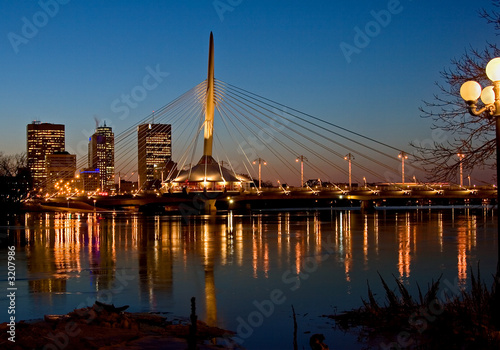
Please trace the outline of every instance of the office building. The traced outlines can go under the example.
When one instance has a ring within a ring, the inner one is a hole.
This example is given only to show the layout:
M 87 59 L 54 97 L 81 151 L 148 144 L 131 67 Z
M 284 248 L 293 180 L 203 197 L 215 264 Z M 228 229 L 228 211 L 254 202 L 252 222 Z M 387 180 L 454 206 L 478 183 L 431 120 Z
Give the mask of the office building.
M 171 124 L 143 124 L 138 126 L 138 167 L 139 179 L 138 177 L 139 188 L 146 189 L 157 188 L 161 186 L 162 177 L 166 169 L 171 166 L 171 157 L 172 153 L 171 146 Z
M 101 190 L 100 171 L 97 169 L 87 168 L 80 171 L 79 178 L 79 184 L 80 188 L 85 194 L 89 195 L 99 193 Z
M 104 123 L 104 126 L 98 127 L 93 135 L 89 138 L 88 153 L 88 167 L 99 171 L 100 175 L 100 183 L 101 191 L 110 191 L 114 186 L 114 135 L 111 127 L 107 127 Z
M 33 185 L 36 190 L 40 190 L 46 187 L 47 175 L 47 171 L 46 156 L 59 152 L 65 152 L 65 126 L 61 124 L 42 123 L 38 121 L 34 121 L 33 123 L 27 125 L 27 160 L 33 181 Z
M 76 155 L 65 152 L 56 152 L 46 156 L 47 185 L 46 186 L 49 191 L 60 191 L 71 192 L 66 194 L 74 193 L 75 190 L 74 177 L 76 170 Z

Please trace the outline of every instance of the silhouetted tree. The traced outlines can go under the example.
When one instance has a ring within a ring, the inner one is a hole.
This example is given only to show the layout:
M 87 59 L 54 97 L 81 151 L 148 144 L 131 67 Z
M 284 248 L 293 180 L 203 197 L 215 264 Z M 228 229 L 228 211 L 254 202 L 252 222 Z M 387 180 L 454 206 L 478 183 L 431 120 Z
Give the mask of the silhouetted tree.
M 10 205 L 18 202 L 27 196 L 32 184 L 32 180 L 30 172 L 27 166 L 26 154 L 6 155 L 0 152 L 0 211 L 10 210 L 14 210 L 17 208 Z
M 13 177 L 18 176 L 21 170 L 27 168 L 27 160 L 26 153 L 17 154 L 13 155 L 5 155 L 0 152 L 0 176 L 4 176 Z
M 443 181 L 455 178 L 460 165 L 457 153 L 464 153 L 463 165 L 464 173 L 470 172 L 477 167 L 495 167 L 495 121 L 485 116 L 474 117 L 467 112 L 465 103 L 459 93 L 461 85 L 467 80 L 474 80 L 480 83 L 483 87 L 491 84 L 485 73 L 486 64 L 493 58 L 500 55 L 500 50 L 496 44 L 487 43 L 485 48 L 480 50 L 470 47 L 460 58 L 451 60 L 451 68 L 443 70 L 440 74 L 444 83 L 436 83 L 439 90 L 431 102 L 424 101 L 424 106 L 420 108 L 423 117 L 433 119 L 433 129 L 440 129 L 453 138 L 442 142 L 434 140 L 433 144 L 425 144 L 411 143 L 415 150 L 414 156 L 423 164 L 424 168 L 431 173 L 434 180 Z M 478 14 L 494 27 L 495 31 L 500 35 L 500 13 L 496 10 L 500 9 L 500 0 L 491 0 L 493 9 L 481 9 Z

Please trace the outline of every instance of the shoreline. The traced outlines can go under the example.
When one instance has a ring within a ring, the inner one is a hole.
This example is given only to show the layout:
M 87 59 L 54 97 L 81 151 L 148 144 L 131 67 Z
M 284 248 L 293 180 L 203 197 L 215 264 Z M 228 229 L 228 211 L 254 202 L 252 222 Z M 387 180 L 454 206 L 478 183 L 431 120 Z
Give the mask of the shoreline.
M 0 349 L 60 349 L 67 348 L 76 350 L 93 349 L 109 350 L 114 349 L 134 349 L 151 348 L 174 349 L 195 349 L 206 350 L 226 348 L 241 349 L 232 339 L 234 332 L 211 326 L 197 319 L 196 315 L 191 315 L 191 319 L 194 323 L 178 317 L 169 318 L 152 313 L 131 313 L 123 311 L 129 306 L 118 308 L 110 305 L 97 302 L 91 307 L 76 309 L 64 315 L 45 315 L 43 319 L 27 320 L 18 322 L 12 327 L 6 322 L 0 324 Z

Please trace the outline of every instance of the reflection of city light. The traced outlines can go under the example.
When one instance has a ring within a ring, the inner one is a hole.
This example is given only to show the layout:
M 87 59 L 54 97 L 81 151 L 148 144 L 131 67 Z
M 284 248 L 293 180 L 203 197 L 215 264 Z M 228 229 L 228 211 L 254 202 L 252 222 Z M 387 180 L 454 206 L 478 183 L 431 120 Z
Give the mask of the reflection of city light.
M 220 236 L 220 244 L 221 264 L 222 266 L 226 265 L 228 260 L 227 256 L 228 250 L 228 236 L 229 228 L 223 224 Z
M 235 236 L 235 253 L 238 266 L 243 266 L 243 223 L 239 221 L 236 225 Z
M 269 246 L 267 242 L 267 240 L 264 246 L 264 254 L 263 258 L 264 262 L 263 266 L 265 277 L 266 278 L 268 278 L 269 266 Z
M 210 246 L 209 237 L 209 228 L 208 221 L 205 221 L 202 228 L 202 235 L 201 240 L 203 245 L 204 261 L 204 266 L 207 266 L 209 263 L 209 250 Z
M 278 254 L 277 252 L 278 258 L 278 260 L 277 258 L 281 268 L 282 252 L 282 215 L 280 212 L 278 215 L 277 234 L 277 240 L 278 240 L 277 244 Z
M 302 257 L 301 246 L 300 242 L 296 242 L 295 251 L 295 256 L 296 274 L 299 275 L 301 271 Z
M 368 260 L 368 215 L 365 214 L 364 216 L 364 220 L 363 239 L 363 249 L 364 263 L 366 267 Z
M 71 218 L 71 214 L 61 214 L 54 217 L 54 231 L 55 235 L 54 244 L 54 263 L 58 270 L 55 272 L 62 273 L 69 270 L 73 270 L 80 271 L 80 257 L 79 259 L 80 242 L 79 235 L 76 228 L 76 221 Z
M 209 218 L 192 217 L 187 225 L 181 216 L 146 216 L 135 214 L 88 213 L 82 214 L 26 214 L 24 222 L 27 242 L 26 251 L 30 279 L 37 275 L 50 277 L 51 283 L 42 279 L 29 285 L 30 290 L 65 291 L 65 272 L 86 270 L 90 264 L 90 277 L 81 273 L 96 290 L 110 289 L 120 269 L 132 269 L 139 279 L 131 288 L 133 294 L 138 288 L 142 304 L 150 303 L 151 309 L 162 307 L 166 295 L 177 295 L 182 288 L 191 287 L 198 282 L 203 283 L 203 272 L 205 285 L 195 286 L 201 299 L 200 310 L 206 307 L 207 319 L 216 317 L 215 282 L 221 282 L 220 289 L 225 288 L 227 271 L 240 271 L 261 281 L 265 278 L 280 278 L 283 271 L 306 274 L 317 279 L 333 275 L 323 268 L 340 267 L 340 285 L 350 287 L 358 271 L 363 269 L 363 254 L 365 267 L 375 272 L 375 265 L 389 261 L 397 269 L 395 274 L 405 279 L 417 270 L 411 263 L 443 250 L 443 226 L 450 220 L 439 211 L 427 219 L 426 213 L 398 214 L 395 226 L 392 221 L 393 214 L 387 215 L 382 211 L 367 215 L 337 210 L 325 223 L 320 215 L 312 214 L 307 219 L 289 214 L 241 216 Z M 472 212 L 464 219 L 457 214 L 455 219 L 457 276 L 461 285 L 468 281 L 467 269 L 476 254 L 474 247 L 483 243 L 476 238 L 478 218 Z M 426 222 L 432 222 L 437 231 L 427 232 Z M 447 257 L 451 242 L 444 240 Z M 382 256 L 378 258 L 379 230 Z M 233 225 L 233 235 L 228 235 L 229 225 Z M 324 270 L 310 272 L 318 265 Z M 328 252 L 329 260 L 320 261 Z M 176 280 L 175 291 L 172 285 L 174 275 Z M 74 290 L 74 281 L 67 285 Z M 244 279 L 242 274 L 235 282 Z M 393 248 L 388 256 L 388 246 Z M 420 256 L 416 255 L 417 243 Z M 452 260 L 456 249 L 452 248 Z M 311 279 L 303 284 L 311 283 Z
M 465 228 L 459 226 L 458 233 L 458 238 L 457 236 L 458 242 L 457 246 L 458 251 L 457 258 L 458 280 L 461 285 L 465 284 L 467 277 L 467 233 Z
M 231 210 L 227 218 L 227 232 L 233 233 L 233 214 Z
M 315 253 L 318 260 L 318 264 L 321 260 L 322 254 L 322 240 L 321 223 L 317 212 L 314 217 L 315 237 L 315 245 L 316 249 Z
M 405 219 L 404 225 L 399 225 L 396 219 L 396 224 L 398 228 L 398 246 L 399 244 L 398 253 L 398 267 L 399 273 L 401 278 L 409 278 L 410 274 L 411 252 L 411 223 L 409 219 L 409 213 L 407 213 Z
M 217 315 L 216 292 L 216 288 L 215 283 L 214 272 L 213 268 L 205 269 L 205 295 L 207 324 L 211 326 L 217 326 Z
M 477 217 L 474 215 L 466 215 L 466 222 L 460 222 L 458 227 L 457 238 L 457 268 L 459 284 L 464 288 L 466 283 L 467 277 L 467 254 L 472 248 L 476 246 L 477 224 Z
M 132 218 L 131 222 L 132 230 L 132 243 L 134 248 L 138 247 L 137 246 L 138 238 L 138 217 L 134 215 Z
M 352 252 L 351 229 L 351 214 L 349 210 L 345 216 L 341 211 L 338 223 L 339 221 L 339 252 L 340 252 L 344 262 L 344 267 L 346 279 L 347 282 L 351 282 L 350 273 L 352 266 Z
M 443 213 L 441 212 L 439 212 L 437 216 L 437 222 L 438 230 L 437 228 L 438 233 L 440 249 L 440 252 L 443 252 L 443 234 L 444 230 L 443 225 Z
M 310 234 L 311 236 L 310 229 L 310 220 L 308 216 L 306 219 L 306 250 L 309 250 L 310 240 Z
M 253 277 L 256 278 L 258 277 L 257 273 L 258 269 L 258 253 L 257 238 L 255 233 L 253 233 L 252 246 L 252 259 L 253 273 Z

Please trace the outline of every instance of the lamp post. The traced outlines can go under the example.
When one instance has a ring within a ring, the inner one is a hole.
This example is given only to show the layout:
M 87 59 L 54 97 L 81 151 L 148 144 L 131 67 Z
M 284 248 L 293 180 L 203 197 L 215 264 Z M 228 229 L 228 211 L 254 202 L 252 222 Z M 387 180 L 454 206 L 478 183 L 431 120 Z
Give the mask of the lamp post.
M 486 74 L 493 84 L 482 89 L 480 84 L 474 81 L 468 81 L 463 84 L 460 89 L 461 96 L 466 102 L 468 106 L 468 110 L 471 115 L 478 116 L 484 113 L 495 119 L 496 133 L 496 154 L 497 176 L 497 209 L 498 249 L 498 256 L 496 276 L 495 275 L 497 298 L 497 303 L 500 302 L 500 273 L 500 216 L 498 212 L 500 201 L 500 193 L 498 190 L 498 184 L 500 180 L 500 58 L 496 57 L 489 62 L 486 67 Z M 477 107 L 477 102 L 480 97 L 484 106 L 478 110 Z
M 349 167 L 349 190 L 353 189 L 352 188 L 352 180 L 351 176 L 352 174 L 351 169 L 352 171 L 351 162 L 352 164 L 352 159 L 354 159 L 353 155 L 350 153 L 349 153 L 343 158 L 348 161 Z
M 463 187 L 463 158 L 465 158 L 465 155 L 460 153 L 457 154 L 457 155 L 459 159 L 459 169 L 460 183 L 460 187 Z
M 304 161 L 307 161 L 307 158 L 305 156 L 301 155 L 297 157 L 296 162 L 299 162 L 300 160 L 301 166 L 301 187 L 304 187 L 304 180 L 303 176 L 304 172 Z
M 401 151 L 398 156 L 402 161 L 402 184 L 406 183 L 405 182 L 405 176 L 404 165 L 405 159 L 409 159 L 406 153 L 407 152 Z
M 259 168 L 259 191 L 261 188 L 261 181 L 262 177 L 261 174 L 262 164 L 265 165 L 267 165 L 267 162 L 263 159 L 259 157 L 253 161 L 253 164 L 257 164 L 258 162 Z

